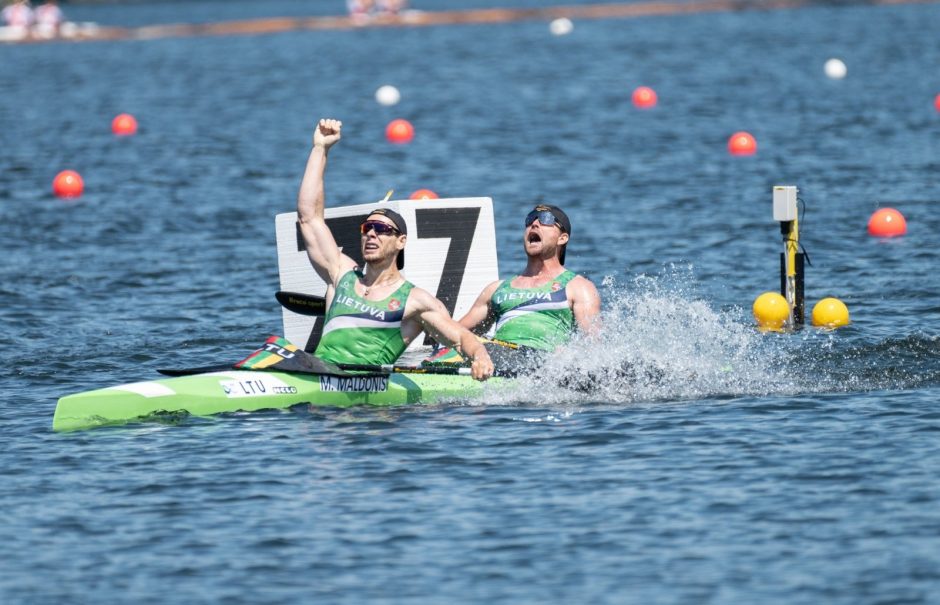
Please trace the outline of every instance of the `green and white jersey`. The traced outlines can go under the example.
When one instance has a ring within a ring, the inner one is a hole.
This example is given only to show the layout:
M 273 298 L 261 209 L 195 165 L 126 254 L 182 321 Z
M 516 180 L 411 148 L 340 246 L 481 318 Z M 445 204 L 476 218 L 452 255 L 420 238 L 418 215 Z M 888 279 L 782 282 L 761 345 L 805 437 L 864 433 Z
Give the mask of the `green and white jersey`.
M 512 288 L 511 283 L 514 278 L 503 281 L 496 289 L 490 301 L 490 309 L 495 318 L 495 339 L 501 340 L 542 350 L 551 350 L 568 340 L 575 324 L 574 315 L 567 300 L 566 285 L 577 275 L 568 269 L 550 282 L 535 288 Z
M 402 337 L 401 326 L 407 299 L 414 285 L 407 281 L 386 298 L 380 301 L 368 301 L 355 293 L 355 283 L 361 274 L 357 268 L 344 274 L 337 285 L 335 294 L 327 312 L 321 340 L 314 354 L 320 359 L 334 363 L 365 364 L 393 364 L 407 347 Z

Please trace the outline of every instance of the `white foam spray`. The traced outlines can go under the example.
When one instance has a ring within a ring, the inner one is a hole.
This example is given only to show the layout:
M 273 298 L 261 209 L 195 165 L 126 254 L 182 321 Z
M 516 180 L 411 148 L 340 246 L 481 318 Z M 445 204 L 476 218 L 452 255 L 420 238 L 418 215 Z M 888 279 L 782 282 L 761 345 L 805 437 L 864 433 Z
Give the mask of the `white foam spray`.
M 481 403 L 490 404 L 505 403 L 547 405 L 582 403 L 626 404 L 637 402 L 664 402 L 693 399 L 753 395 L 786 394 L 804 391 L 807 385 L 788 370 L 787 335 L 760 334 L 742 309 L 716 310 L 712 304 L 696 296 L 690 268 L 672 266 L 661 277 L 640 276 L 624 286 L 607 277 L 602 284 L 602 329 L 597 337 L 579 336 L 550 357 L 538 373 L 522 376 L 511 390 L 493 390 Z

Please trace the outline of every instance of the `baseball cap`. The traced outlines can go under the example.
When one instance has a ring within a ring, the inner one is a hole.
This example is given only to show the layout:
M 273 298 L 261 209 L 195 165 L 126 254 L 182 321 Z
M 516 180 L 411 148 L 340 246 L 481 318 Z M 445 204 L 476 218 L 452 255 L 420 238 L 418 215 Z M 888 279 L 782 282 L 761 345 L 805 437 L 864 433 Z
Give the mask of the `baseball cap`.
M 553 205 L 539 204 L 533 208 L 532 212 L 541 212 L 546 211 L 551 213 L 555 218 L 557 223 L 561 230 L 571 236 L 571 225 L 570 220 L 565 212 L 558 207 Z M 561 247 L 561 251 L 559 257 L 559 262 L 563 265 L 565 261 L 567 243 Z
M 401 215 L 392 209 L 383 207 L 371 211 L 368 215 L 380 215 L 390 219 L 395 226 L 402 234 L 407 235 L 407 224 Z M 399 270 L 403 269 L 404 265 L 404 250 L 400 250 L 396 260 L 396 265 Z

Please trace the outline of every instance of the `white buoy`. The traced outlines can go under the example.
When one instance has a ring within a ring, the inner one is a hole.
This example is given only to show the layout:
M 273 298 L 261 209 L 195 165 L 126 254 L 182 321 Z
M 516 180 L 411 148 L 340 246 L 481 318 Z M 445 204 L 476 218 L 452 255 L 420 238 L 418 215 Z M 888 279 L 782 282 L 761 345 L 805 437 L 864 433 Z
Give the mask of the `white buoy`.
M 824 66 L 825 75 L 832 79 L 841 79 L 845 77 L 847 73 L 847 68 L 844 62 L 837 58 L 832 58 L 827 60 Z
M 573 29 L 573 24 L 570 19 L 562 17 L 551 21 L 550 26 L 550 30 L 553 35 L 560 36 L 569 34 Z
M 400 100 L 401 96 L 399 91 L 396 87 L 389 85 L 383 85 L 375 91 L 375 100 L 381 105 L 390 106 L 397 104 Z

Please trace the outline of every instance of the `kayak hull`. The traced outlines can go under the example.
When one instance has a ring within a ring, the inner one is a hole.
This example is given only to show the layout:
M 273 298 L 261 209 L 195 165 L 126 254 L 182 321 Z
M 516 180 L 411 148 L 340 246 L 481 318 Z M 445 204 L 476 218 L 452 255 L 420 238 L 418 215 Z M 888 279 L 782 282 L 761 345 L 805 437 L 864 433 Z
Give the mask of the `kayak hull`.
M 281 409 L 304 403 L 317 406 L 342 407 L 361 405 L 389 406 L 464 400 L 474 397 L 503 380 L 494 377 L 484 385 L 466 376 L 416 373 L 399 373 L 387 375 L 332 376 L 277 372 L 239 371 L 233 370 L 126 384 L 65 396 L 58 400 L 53 421 L 53 431 L 69 431 L 109 425 L 119 425 L 165 415 L 183 414 L 203 416 L 229 412 Z

